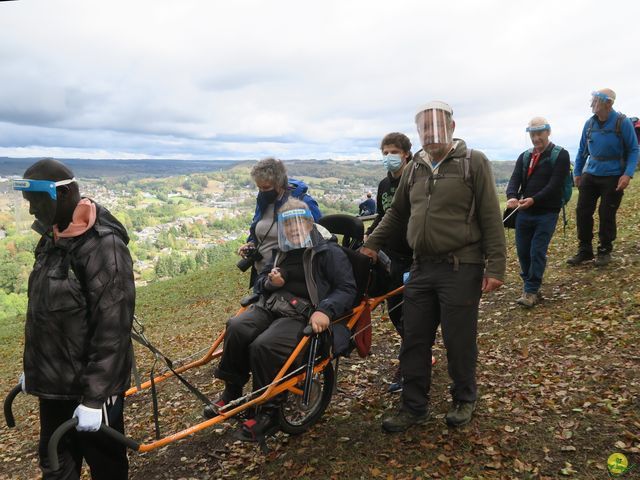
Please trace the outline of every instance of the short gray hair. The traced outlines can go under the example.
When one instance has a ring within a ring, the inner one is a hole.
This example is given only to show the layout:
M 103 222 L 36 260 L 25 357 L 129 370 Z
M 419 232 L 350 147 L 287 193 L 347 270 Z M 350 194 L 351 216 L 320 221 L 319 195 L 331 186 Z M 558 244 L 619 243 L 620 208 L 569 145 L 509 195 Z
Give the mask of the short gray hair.
M 255 182 L 267 182 L 272 184 L 276 188 L 286 190 L 288 183 L 288 179 L 286 169 L 283 162 L 272 157 L 270 157 L 259 161 L 259 162 L 251 168 L 251 176 Z

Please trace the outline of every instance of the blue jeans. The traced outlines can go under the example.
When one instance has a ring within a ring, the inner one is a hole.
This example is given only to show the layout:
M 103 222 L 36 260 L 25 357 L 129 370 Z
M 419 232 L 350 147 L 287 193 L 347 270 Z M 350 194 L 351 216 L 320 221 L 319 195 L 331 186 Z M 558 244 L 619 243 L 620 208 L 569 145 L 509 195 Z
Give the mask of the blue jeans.
M 537 293 L 541 285 L 547 258 L 547 250 L 555 229 L 560 212 L 554 212 L 534 215 L 525 210 L 521 210 L 517 213 L 515 234 L 516 244 L 521 271 L 520 275 L 524 283 L 524 291 L 528 293 Z

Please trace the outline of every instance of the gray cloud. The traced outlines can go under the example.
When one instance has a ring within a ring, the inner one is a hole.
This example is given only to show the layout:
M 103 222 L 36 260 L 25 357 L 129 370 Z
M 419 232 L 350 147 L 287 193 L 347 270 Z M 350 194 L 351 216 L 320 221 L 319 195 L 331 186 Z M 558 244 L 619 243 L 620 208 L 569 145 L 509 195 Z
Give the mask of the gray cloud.
M 416 107 L 434 98 L 447 101 L 454 107 L 458 135 L 493 158 L 510 159 L 529 145 L 523 127 L 533 115 L 545 115 L 553 125 L 553 140 L 575 152 L 580 131 L 589 113 L 589 92 L 606 85 L 618 92 L 617 108 L 629 114 L 640 113 L 640 92 L 636 87 L 636 53 L 627 33 L 636 30 L 640 6 L 633 2 L 610 1 L 608 9 L 615 12 L 603 24 L 601 3 L 594 0 L 557 2 L 542 0 L 533 6 L 505 0 L 461 1 L 436 5 L 418 0 L 398 0 L 392 5 L 360 0 L 318 2 L 240 0 L 232 2 L 149 0 L 30 1 L 0 3 L 0 29 L 4 34 L 0 50 L 0 155 L 47 154 L 52 151 L 93 157 L 252 158 L 275 154 L 284 158 L 367 158 L 378 155 L 378 141 L 388 131 L 405 131 L 416 144 L 413 121 Z M 595 40 L 598 26 L 606 27 L 606 34 Z

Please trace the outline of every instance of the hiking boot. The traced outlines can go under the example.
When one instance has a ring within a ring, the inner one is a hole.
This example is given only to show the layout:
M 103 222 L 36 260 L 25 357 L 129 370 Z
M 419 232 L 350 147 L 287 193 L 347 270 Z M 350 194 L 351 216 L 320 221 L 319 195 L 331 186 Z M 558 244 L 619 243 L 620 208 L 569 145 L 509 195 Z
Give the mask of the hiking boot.
M 517 303 L 524 306 L 525 307 L 530 308 L 534 306 L 538 301 L 539 300 L 538 295 L 539 294 L 535 293 L 523 292 L 522 296 L 521 297 L 517 299 Z
M 604 253 L 598 253 L 594 262 L 595 267 L 603 267 L 607 265 L 611 262 L 611 254 L 607 252 L 602 252 Z
M 592 252 L 579 251 L 577 254 L 567 260 L 566 263 L 572 266 L 576 266 L 588 261 L 593 260 L 594 256 Z
M 468 424 L 471 420 L 473 412 L 476 406 L 476 402 L 470 402 L 456 401 L 454 400 L 453 404 L 447 413 L 445 418 L 447 425 L 454 427 L 462 426 Z
M 387 432 L 402 432 L 414 425 L 422 425 L 426 423 L 430 417 L 430 413 L 428 411 L 422 414 L 414 414 L 404 409 L 400 408 L 394 415 L 384 419 L 382 423 L 382 429 Z

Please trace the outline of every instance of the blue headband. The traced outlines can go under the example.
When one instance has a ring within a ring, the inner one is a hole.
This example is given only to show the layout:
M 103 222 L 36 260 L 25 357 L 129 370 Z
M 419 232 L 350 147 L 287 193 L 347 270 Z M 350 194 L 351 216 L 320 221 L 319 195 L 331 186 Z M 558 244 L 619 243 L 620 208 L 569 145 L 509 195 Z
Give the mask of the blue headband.
M 13 189 L 15 190 L 33 192 L 43 192 L 48 193 L 52 201 L 57 199 L 56 187 L 70 184 L 76 181 L 75 176 L 74 178 L 55 182 L 50 180 L 17 179 L 13 181 Z
M 535 132 L 539 131 L 550 130 L 551 128 L 549 124 L 542 124 L 544 125 L 532 126 L 526 128 L 526 132 Z
M 283 221 L 293 218 L 313 218 L 311 213 L 309 210 L 298 208 L 299 209 L 294 209 L 283 212 L 278 214 L 278 220 Z
M 595 91 L 591 93 L 591 95 L 603 101 L 613 101 L 613 99 L 607 95 L 601 92 Z

